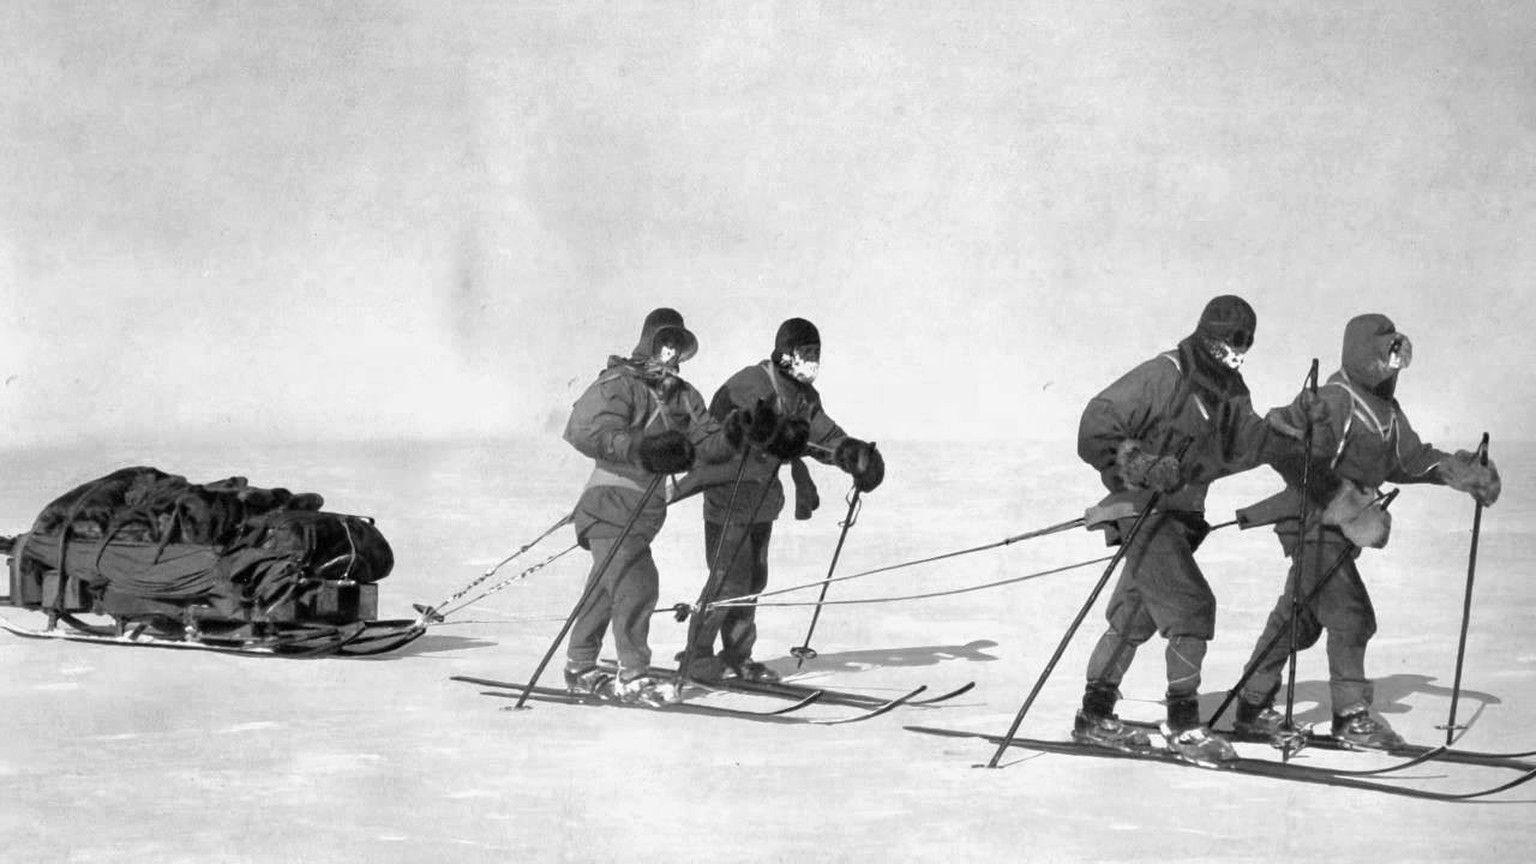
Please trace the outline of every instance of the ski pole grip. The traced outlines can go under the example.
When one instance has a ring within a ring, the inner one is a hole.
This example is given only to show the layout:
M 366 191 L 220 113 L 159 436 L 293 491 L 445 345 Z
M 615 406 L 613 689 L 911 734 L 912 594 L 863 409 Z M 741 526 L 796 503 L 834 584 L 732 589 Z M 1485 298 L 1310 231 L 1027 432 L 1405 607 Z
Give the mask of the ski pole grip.
M 1489 457 L 1488 455 L 1489 443 L 1489 433 L 1485 431 L 1482 435 L 1478 450 L 1479 465 L 1487 466 Z
M 1319 373 L 1319 359 L 1314 357 L 1311 361 L 1308 375 L 1306 380 L 1306 384 L 1312 395 L 1316 395 L 1318 387 Z

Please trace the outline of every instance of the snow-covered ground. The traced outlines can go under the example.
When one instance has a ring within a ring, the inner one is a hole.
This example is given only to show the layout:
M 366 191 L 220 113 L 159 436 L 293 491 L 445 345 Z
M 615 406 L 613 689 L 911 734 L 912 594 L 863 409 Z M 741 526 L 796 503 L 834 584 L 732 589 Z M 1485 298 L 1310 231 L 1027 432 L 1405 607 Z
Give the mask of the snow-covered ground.
M 803 677 L 835 687 L 892 694 L 922 682 L 943 690 L 974 679 L 977 689 L 940 709 L 909 708 L 846 726 L 780 726 L 717 718 L 547 705 L 517 713 L 449 675 L 526 680 L 576 598 L 589 558 L 578 550 L 474 606 L 400 653 L 372 659 L 284 660 L 25 641 L 0 633 L 0 860 L 21 862 L 660 861 L 1245 861 L 1250 860 L 1481 861 L 1526 859 L 1536 790 L 1508 792 L 1487 803 L 1452 805 L 1204 771 L 1015 751 L 998 771 L 976 770 L 990 746 L 905 732 L 914 723 L 1002 733 L 1101 572 L 1100 564 L 988 590 L 918 601 L 827 607 Z M 587 467 L 554 437 L 543 440 L 224 448 L 187 446 L 11 451 L 0 455 L 0 533 L 23 531 L 42 504 L 76 483 L 126 464 L 153 464 L 203 482 L 239 472 L 255 483 L 324 492 L 331 509 L 374 515 L 397 553 L 397 571 L 382 584 L 381 616 L 410 617 L 410 602 L 438 602 L 550 525 L 573 503 Z M 867 502 L 843 552 L 840 574 L 968 548 L 1079 516 L 1098 489 L 1067 443 L 932 444 L 883 440 L 889 479 Z M 1407 487 L 1397 503 L 1392 545 L 1363 559 L 1382 626 L 1369 660 L 1383 714 L 1412 741 L 1440 741 L 1452 677 L 1472 509 L 1470 500 L 1440 488 Z M 1495 442 L 1506 497 L 1485 516 L 1460 716 L 1473 724 L 1460 743 L 1481 750 L 1536 746 L 1536 645 L 1530 636 L 1536 495 L 1525 485 L 1536 449 Z M 1217 635 L 1206 665 L 1206 699 L 1216 699 L 1238 673 L 1284 576 L 1272 534 L 1223 529 L 1199 553 L 1221 603 Z M 859 599 L 956 589 L 1105 555 L 1100 537 L 1078 530 L 832 586 L 830 600 Z M 811 582 L 824 574 L 844 508 L 842 476 L 818 469 L 825 504 L 812 522 L 778 522 L 772 558 L 774 586 Z M 1102 625 L 1102 597 L 1024 722 L 1022 735 L 1062 736 L 1079 697 L 1086 654 Z M 678 505 L 656 546 L 664 605 L 695 598 L 703 572 L 698 503 Z M 772 607 L 760 613 L 760 658 L 789 674 L 811 610 Z M 1161 717 L 1162 649 L 1155 641 L 1130 672 L 1122 714 Z M 1301 656 L 1297 690 L 1301 720 L 1325 721 L 1326 670 L 1320 647 Z M 1506 775 L 1491 769 L 1427 765 L 1400 782 L 1440 789 L 1473 789 Z M 1214 523 L 1275 485 L 1264 470 L 1218 484 L 1209 505 Z M 652 635 L 659 662 L 680 648 L 683 627 L 659 614 Z M 507 576 L 572 542 L 567 528 L 503 571 Z M 1308 764 L 1381 765 L 1375 755 L 1306 753 Z

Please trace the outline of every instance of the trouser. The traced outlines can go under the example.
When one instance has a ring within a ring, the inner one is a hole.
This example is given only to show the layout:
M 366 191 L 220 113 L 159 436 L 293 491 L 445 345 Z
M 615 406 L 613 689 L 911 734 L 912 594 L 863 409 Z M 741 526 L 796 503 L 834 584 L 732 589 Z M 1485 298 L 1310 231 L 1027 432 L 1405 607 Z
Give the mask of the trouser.
M 611 537 L 586 538 L 593 557 L 593 564 L 586 583 L 590 594 L 578 613 L 572 626 L 567 651 L 568 664 L 574 668 L 582 668 L 596 664 L 601 649 L 604 632 L 611 626 L 622 675 L 627 678 L 642 673 L 651 663 L 651 651 L 648 644 L 649 627 L 659 592 L 659 578 L 650 549 L 650 537 L 631 535 L 625 538 L 604 572 L 597 570 L 618 538 Z
M 716 549 L 720 548 L 719 565 L 711 575 L 703 593 L 705 600 L 726 599 L 759 593 L 765 589 L 768 577 L 768 552 L 773 522 L 752 524 L 730 523 L 726 525 L 705 521 L 705 554 L 708 565 L 716 564 Z M 712 609 L 694 618 L 689 632 L 694 657 L 714 656 L 715 639 L 719 636 L 721 648 L 719 656 L 726 665 L 738 665 L 751 659 L 757 636 L 755 601 L 748 605 Z
M 1374 690 L 1365 673 L 1364 664 L 1367 644 L 1377 628 L 1374 610 L 1367 591 L 1353 560 L 1359 551 L 1337 529 L 1327 528 L 1321 534 L 1321 555 L 1317 550 L 1318 535 L 1314 529 L 1300 555 L 1294 548 L 1287 549 L 1292 559 L 1284 593 L 1278 598 L 1246 668 L 1254 669 L 1239 696 L 1251 704 L 1270 705 L 1289 659 L 1288 627 L 1291 617 L 1291 595 L 1299 576 L 1301 600 L 1316 589 L 1321 576 L 1328 578 L 1314 600 L 1297 612 L 1296 647 L 1298 652 L 1316 644 L 1324 628 L 1327 632 L 1326 648 L 1329 670 L 1331 704 L 1335 714 L 1345 714 L 1371 705 Z
M 1180 728 L 1199 724 L 1186 722 L 1193 716 L 1207 644 L 1214 634 L 1216 599 L 1192 555 L 1210 528 L 1197 513 L 1154 513 L 1147 518 L 1126 552 L 1125 565 L 1112 594 L 1106 614 L 1108 626 L 1090 656 L 1087 672 L 1088 685 L 1083 704 L 1085 711 L 1103 715 L 1110 714 L 1121 683 L 1139 646 L 1158 633 L 1166 638 L 1167 693 L 1171 722 L 1177 712 Z M 1121 524 L 1122 537 L 1131 525 Z

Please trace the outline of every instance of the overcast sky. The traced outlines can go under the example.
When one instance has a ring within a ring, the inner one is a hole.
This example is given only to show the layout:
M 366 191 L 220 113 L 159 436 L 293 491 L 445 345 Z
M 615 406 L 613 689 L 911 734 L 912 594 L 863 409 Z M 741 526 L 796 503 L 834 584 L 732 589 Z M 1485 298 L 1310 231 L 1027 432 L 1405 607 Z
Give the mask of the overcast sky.
M 1526 437 L 1536 414 L 1531 372 L 1536 234 L 1536 13 L 1529 2 L 1158 2 L 834 3 L 30 2 L 7 5 L 0 133 L 0 407 L 8 442 L 226 434 L 331 438 L 551 433 L 609 353 L 627 353 L 652 306 L 678 307 L 702 343 L 685 373 L 707 397 L 731 371 L 765 357 L 783 317 L 810 317 L 824 333 L 822 389 L 831 415 L 862 437 L 1071 437 L 1084 402 L 1121 372 L 1186 335 L 1211 295 L 1238 292 L 1259 310 L 1258 342 L 1245 369 L 1260 407 L 1294 394 L 1313 355 L 1331 372 L 1346 319 L 1365 310 L 1388 313 L 1418 348 L 1398 394 L 1424 436 L 1448 446 Z

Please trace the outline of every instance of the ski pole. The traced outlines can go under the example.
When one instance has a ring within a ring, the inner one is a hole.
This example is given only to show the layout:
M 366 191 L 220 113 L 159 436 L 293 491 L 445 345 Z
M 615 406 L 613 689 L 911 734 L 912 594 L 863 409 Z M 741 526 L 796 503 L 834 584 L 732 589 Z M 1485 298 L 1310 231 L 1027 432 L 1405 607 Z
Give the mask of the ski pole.
M 1011 744 L 1026 715 L 1091 608 L 1094 604 L 1117 566 L 1124 557 L 1147 519 L 1161 498 L 1161 493 L 1155 493 L 1137 516 L 1100 578 L 1079 610 L 1014 718 L 1003 740 L 985 767 L 996 768 L 1002 755 Z
M 816 651 L 810 647 L 810 641 L 816 627 L 830 583 L 846 538 L 855 518 L 859 506 L 861 493 L 857 483 L 854 483 L 848 507 L 831 559 L 826 576 L 822 583 L 819 594 L 807 632 L 801 645 L 791 648 L 791 654 L 797 658 L 797 669 L 801 668 L 807 659 L 813 659 L 818 656 Z
M 645 506 L 662 483 L 666 475 L 656 473 L 648 483 L 625 524 L 602 561 L 592 574 L 581 596 L 522 691 L 513 709 L 522 710 L 525 704 L 542 674 L 583 608 L 591 597 L 624 541 L 628 537 Z
M 679 684 L 685 679 L 696 652 L 695 644 L 699 630 L 704 626 L 705 604 L 714 599 L 724 578 L 720 563 L 729 526 L 752 449 L 744 442 L 721 527 L 721 531 L 712 554 L 708 576 L 699 596 L 698 611 L 689 623 L 683 656 L 678 666 L 676 680 Z M 739 543 L 732 555 L 732 564 L 739 549 Z M 764 495 L 768 487 L 764 484 Z
M 1481 501 L 1475 500 L 1463 609 L 1453 683 L 1453 688 L 1447 723 L 1440 727 L 1446 730 L 1446 742 L 1448 746 L 1453 742 L 1455 731 L 1466 727 L 1455 723 L 1460 690 L 1472 599 L 1475 570 L 1479 543 L 1481 518 L 1483 507 Z M 1481 465 L 1486 466 L 1488 461 L 1489 434 L 1484 431 L 1478 449 L 1478 458 Z
M 1242 674 L 1206 722 L 1206 727 L 1213 728 L 1238 695 L 1241 688 L 1256 672 L 1260 663 L 1288 632 L 1282 631 L 1274 635 L 1254 656 Z M 1309 608 L 1330 580 L 1342 567 L 1359 547 L 1352 543 L 1346 543 L 1334 562 L 1302 600 L 1300 605 L 1304 609 Z M 1385 510 L 1396 497 L 1400 490 L 1395 489 L 1373 502 L 1372 507 L 1378 504 Z M 1301 578 L 1299 550 L 1296 558 L 1297 580 Z M 1287 631 L 1294 629 L 1294 620 L 1288 622 Z M 1319 536 L 1319 549 L 1321 546 L 1321 536 Z
M 1293 716 L 1297 659 L 1297 632 L 1296 621 L 1300 611 L 1300 578 L 1292 584 L 1290 608 L 1288 662 L 1284 722 L 1283 729 L 1294 730 Z M 1301 497 L 1298 516 L 1302 530 L 1298 538 L 1297 561 L 1301 560 L 1307 549 L 1307 521 L 1309 516 L 1312 469 L 1311 453 L 1314 439 L 1313 423 L 1308 415 L 1302 439 L 1303 459 L 1301 486 Z M 1314 401 L 1317 396 L 1318 372 L 1319 363 L 1317 358 L 1313 358 L 1303 386 Z M 1317 569 L 1321 567 L 1322 541 L 1320 527 L 1314 563 Z M 1292 749 L 1286 748 L 1282 753 L 1282 761 L 1287 761 Z
M 996 768 L 1001 757 L 1011 744 L 1026 715 L 1092 607 L 1119 563 L 1125 557 L 1146 521 L 1161 502 L 1164 494 L 1160 491 L 1154 491 L 1147 503 L 1137 515 L 1118 548 L 1085 602 L 1080 608 L 1024 702 L 1019 709 L 1002 741 L 985 767 Z M 1186 439 L 1176 455 L 1181 460 L 1192 444 L 1194 439 Z

